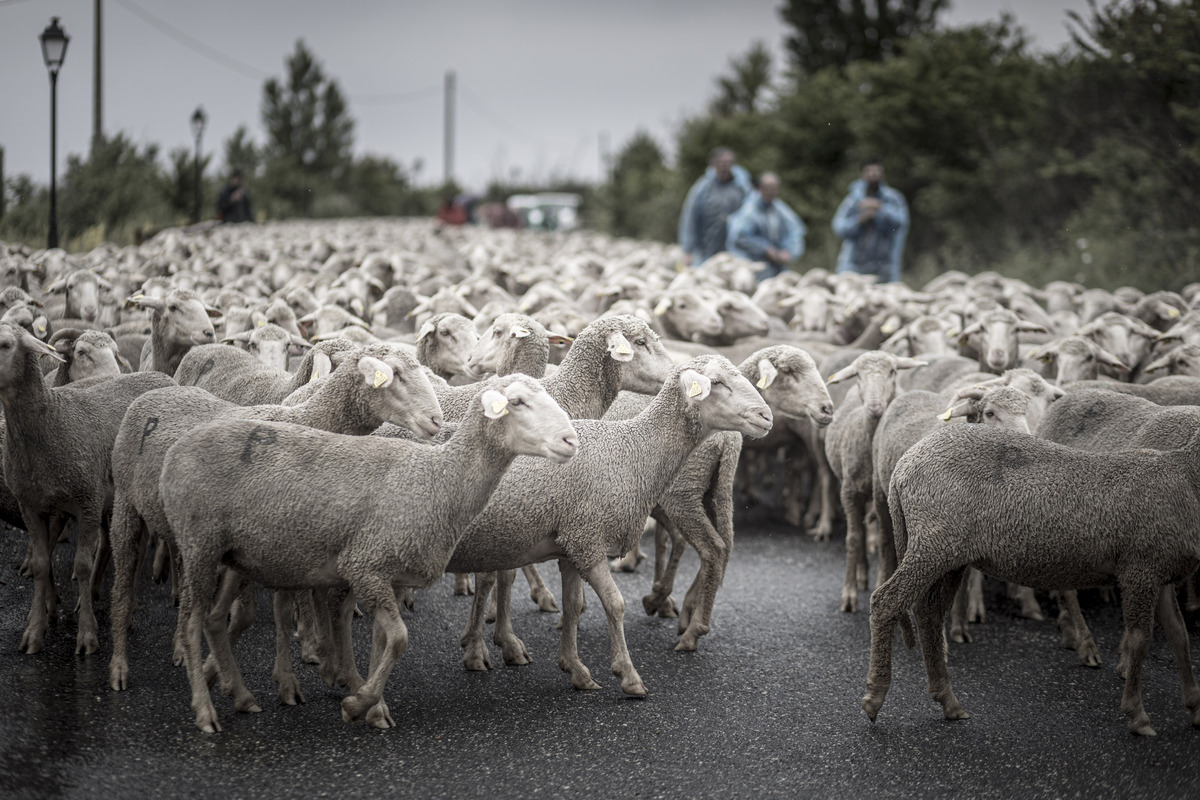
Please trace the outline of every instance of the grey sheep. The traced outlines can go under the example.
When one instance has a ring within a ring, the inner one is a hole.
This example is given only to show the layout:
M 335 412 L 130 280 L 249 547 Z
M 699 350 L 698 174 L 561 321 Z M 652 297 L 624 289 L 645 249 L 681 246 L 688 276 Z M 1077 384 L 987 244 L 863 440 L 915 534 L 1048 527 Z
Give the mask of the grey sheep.
M 746 378 L 723 356 L 696 357 L 675 369 L 651 404 L 631 420 L 575 420 L 581 452 L 569 466 L 555 471 L 528 459 L 515 463 L 482 513 L 471 522 L 446 569 L 477 572 L 477 588 L 470 619 L 462 639 L 465 666 L 474 670 L 491 666 L 482 631 L 492 576 L 484 573 L 512 570 L 528 563 L 558 558 L 563 581 L 563 623 L 559 665 L 577 689 L 600 688 L 577 655 L 576 636 L 582 597 L 582 578 L 596 591 L 607 615 L 612 655 L 611 666 L 626 694 L 645 695 L 646 689 L 630 659 L 623 632 L 624 602 L 610 574 L 606 558 L 628 551 L 640 537 L 646 517 L 663 496 L 698 445 L 715 431 L 730 431 L 751 436 L 765 436 L 774 421 L 769 408 Z M 528 663 L 528 651 L 512 630 L 506 595 L 499 595 L 495 636 L 507 663 Z M 703 594 L 715 593 L 722 576 L 714 573 L 705 583 Z
M 435 315 L 424 321 L 416 336 L 417 359 L 439 376 L 447 380 L 455 376 L 471 376 L 467 361 L 478 338 L 471 320 L 457 313 L 446 312 Z
M 974 565 L 1000 578 L 1051 591 L 1117 585 L 1121 586 L 1129 663 L 1121 707 L 1134 734 L 1154 735 L 1141 698 L 1141 671 L 1152 637 L 1156 608 L 1180 672 L 1184 700 L 1193 726 L 1200 726 L 1200 689 L 1192 672 L 1187 631 L 1171 584 L 1192 574 L 1200 560 L 1200 429 L 1183 449 L 1167 451 L 1133 450 L 1116 453 L 1088 453 L 1008 431 L 975 426 L 947 426 L 914 445 L 897 464 L 888 493 L 899 564 L 891 578 L 874 592 L 871 602 L 871 659 L 863 708 L 873 721 L 884 701 L 891 680 L 891 655 L 895 626 L 903 620 L 906 644 L 913 644 L 907 609 L 917 603 L 916 617 L 930 693 L 948 720 L 969 717 L 952 691 L 945 659 L 944 618 L 967 566 Z
M 398 611 L 393 585 L 425 587 L 440 577 L 471 520 L 482 510 L 514 458 L 524 453 L 564 463 L 577 453 L 579 440 L 568 419 L 539 384 L 525 377 L 512 377 L 479 392 L 456 434 L 439 447 L 376 437 L 347 437 L 281 423 L 229 419 L 207 424 L 184 435 L 167 453 L 160 482 L 164 510 L 179 543 L 186 579 L 185 594 L 191 610 L 185 645 L 196 727 L 208 733 L 220 730 L 201 664 L 201 629 L 208 636 L 222 680 L 242 710 L 255 705 L 235 663 L 225 627 L 238 576 L 223 578 L 218 597 L 217 566 L 224 560 L 241 576 L 267 586 L 291 589 L 347 586 L 375 621 L 372 664 L 367 682 L 355 675 L 341 704 L 346 722 L 368 713 L 368 722 L 381 728 L 394 726 L 382 694 L 393 665 L 407 646 L 407 632 Z M 323 502 L 309 503 L 307 485 L 325 486 Z
M 196 426 L 220 418 L 258 419 L 293 423 L 336 433 L 365 436 L 385 422 L 401 425 L 423 437 L 433 436 L 441 429 L 442 417 L 430 384 L 415 359 L 384 344 L 334 354 L 341 361 L 335 372 L 315 383 L 316 390 L 302 403 L 293 406 L 265 405 L 242 407 L 216 397 L 202 388 L 181 386 L 148 393 L 130 405 L 115 440 L 112 458 L 114 492 L 111 536 L 115 576 L 112 598 L 113 654 L 110 664 L 110 686 L 119 691 L 128 687 L 127 641 L 134 600 L 134 580 L 143 527 L 173 547 L 175 540 L 162 507 L 158 478 L 169 446 Z M 277 660 L 276 675 L 284 701 L 293 703 L 299 695 L 285 650 Z M 182 662 L 182 640 L 177 635 L 175 659 Z M 181 616 L 179 634 L 185 621 Z
M 353 349 L 359 346 L 345 340 L 333 339 L 316 345 L 307 353 L 296 372 L 291 373 L 265 365 L 253 355 L 225 344 L 203 345 L 193 349 L 180 363 L 176 378 L 180 385 L 193 385 L 208 390 L 216 396 L 239 405 L 253 405 L 276 404 L 310 382 L 331 372 L 331 354 Z
M 76 652 L 90 654 L 98 648 L 97 630 L 93 607 L 93 560 L 107 517 L 105 506 L 111 493 L 110 461 L 112 445 L 126 408 L 139 394 L 173 383 L 161 374 L 123 375 L 60 388 L 46 387 L 37 359 L 42 355 L 60 358 L 55 350 L 19 327 L 0 323 L 0 401 L 4 405 L 6 430 L 2 463 L 5 482 L 18 504 L 33 547 L 30 564 L 35 586 L 27 624 L 19 649 L 29 654 L 40 652 L 50 618 L 56 615 L 57 595 L 51 570 L 50 551 L 61 530 L 51 520 L 68 514 L 77 518 L 79 531 L 73 568 L 79 592 Z
M 266 366 L 281 371 L 286 371 L 291 355 L 301 353 L 312 346 L 309 342 L 279 326 L 263 320 L 255 327 L 237 334 L 223 336 L 220 343 L 244 346 L 246 351 L 255 357 Z
M 116 342 L 106 333 L 98 331 L 85 331 L 77 329 L 63 329 L 55 332 L 48 342 L 63 360 L 59 365 L 52 377 L 48 376 L 50 385 L 56 387 L 93 377 L 110 376 L 132 372 L 130 365 L 121 355 Z
M 1050 333 L 1044 326 L 1023 320 L 1015 313 L 1007 309 L 999 308 L 986 312 L 960 332 L 958 340 L 964 355 L 976 354 L 980 370 L 999 374 L 1018 365 L 1019 359 L 1018 336 L 1022 333 Z
M 1146 365 L 1144 373 L 1148 374 L 1163 371 L 1168 375 L 1182 375 L 1200 378 L 1200 345 L 1192 344 L 1185 344 L 1175 347 Z
M 873 474 L 872 459 L 872 440 L 879 421 L 897 393 L 898 371 L 923 366 L 926 362 L 907 357 L 898 357 L 882 351 L 869 351 L 859 356 L 848 366 L 829 376 L 828 383 L 835 384 L 857 378 L 857 384 L 836 411 L 825 436 L 825 451 L 831 471 L 841 484 L 840 497 L 846 520 L 846 570 L 840 605 L 842 612 L 857 611 L 857 590 L 866 588 L 867 555 L 864 522 L 867 506 L 871 502 Z
M 1096 380 L 1099 376 L 1101 366 L 1106 366 L 1109 370 L 1128 375 L 1131 367 L 1091 339 L 1080 336 L 1070 336 L 1040 345 L 1029 352 L 1026 357 L 1030 361 L 1039 361 L 1045 364 L 1053 364 L 1056 372 L 1054 381 L 1060 386 L 1079 380 Z
M 157 371 L 173 377 L 182 359 L 194 346 L 213 342 L 216 336 L 209 317 L 220 317 L 220 312 L 205 305 L 197 294 L 188 290 L 172 289 L 159 299 L 138 293 L 126 300 L 126 307 L 137 307 L 151 312 L 151 337 L 144 345 L 138 366 L 139 372 Z
M 1181 405 L 1200 405 L 1200 378 L 1184 375 L 1171 375 L 1154 380 L 1147 384 L 1128 384 L 1103 381 L 1080 381 L 1069 384 L 1065 388 L 1071 391 L 1094 388 L 1138 396 L 1160 405 L 1174 406 Z

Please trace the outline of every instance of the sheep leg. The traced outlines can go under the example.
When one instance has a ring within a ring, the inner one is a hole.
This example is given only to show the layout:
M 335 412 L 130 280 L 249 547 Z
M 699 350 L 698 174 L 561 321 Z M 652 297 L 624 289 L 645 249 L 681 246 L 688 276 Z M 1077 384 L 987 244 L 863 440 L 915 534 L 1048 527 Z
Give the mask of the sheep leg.
M 489 651 L 484 639 L 483 630 L 489 598 L 497 579 L 496 573 L 476 573 L 475 580 L 476 588 L 467 625 L 460 639 L 460 644 L 463 649 L 463 664 L 466 669 L 472 671 L 485 671 L 492 668 Z
M 177 615 L 177 622 L 176 631 L 173 638 L 173 654 L 172 658 L 174 666 L 180 666 L 185 663 L 186 655 L 184 641 L 186 634 L 187 616 L 185 612 L 186 602 L 186 593 L 181 593 L 179 601 L 179 611 Z M 182 559 L 177 547 L 171 545 L 169 552 L 172 562 L 172 569 L 176 575 L 183 575 Z
M 395 663 L 407 647 L 408 636 L 406 627 L 401 619 L 390 582 L 379 580 L 355 581 L 354 591 L 374 619 L 372 657 L 367 680 L 356 692 L 344 698 L 341 702 L 343 721 L 352 722 L 370 709 L 376 716 L 368 715 L 367 723 L 378 728 L 394 727 L 395 723 L 386 709 L 376 713 L 375 707 L 381 705 L 383 689 Z
M 41 651 L 49 620 L 49 606 L 55 599 L 50 553 L 49 520 L 47 515 L 39 514 L 22 506 L 22 514 L 29 534 L 32 551 L 30 567 L 34 582 L 34 591 L 26 626 L 19 647 L 20 653 L 35 654 Z
M 1062 634 L 1062 646 L 1076 650 L 1081 662 L 1086 666 L 1095 668 L 1100 666 L 1101 660 L 1098 649 L 1079 607 L 1076 590 L 1059 592 L 1060 615 L 1059 624 Z
M 301 647 L 301 659 L 303 663 L 320 664 L 318 638 L 320 634 L 316 617 L 317 611 L 313 591 L 301 591 L 293 593 L 295 601 L 296 635 Z
M 867 682 L 867 692 L 860 705 L 874 723 L 890 687 L 892 672 L 892 652 L 895 630 L 902 616 L 907 614 L 917 595 L 933 583 L 935 578 L 928 574 L 936 569 L 931 565 L 922 563 L 928 559 L 913 558 L 910 542 L 910 551 L 890 579 L 874 591 L 870 599 L 870 628 L 871 634 L 870 661 Z
M 1174 658 L 1179 675 L 1183 700 L 1193 726 L 1200 727 L 1200 686 L 1196 681 L 1190 656 L 1190 643 L 1186 625 L 1176 597 L 1174 584 L 1168 584 L 1160 588 L 1158 600 L 1158 619 L 1172 648 Z
M 75 653 L 91 654 L 99 649 L 98 628 L 94 614 L 92 585 L 93 579 L 93 564 L 100 535 L 101 523 L 99 514 L 83 513 L 78 522 L 78 536 L 74 561 L 74 572 L 78 589 L 77 610 L 78 623 Z
M 310 593 L 313 606 L 313 615 L 315 659 L 318 666 L 318 674 L 331 688 L 337 685 L 339 676 L 339 644 L 335 631 L 330 600 L 330 589 L 315 589 Z
M 509 665 L 525 665 L 531 662 L 531 655 L 521 639 L 515 635 L 512 625 L 511 602 L 513 583 L 515 579 L 515 570 L 507 570 L 497 573 L 497 583 L 494 594 L 496 599 L 497 613 L 493 637 L 493 642 L 501 647 L 505 663 Z
M 93 602 L 99 600 L 105 572 L 111 557 L 111 550 L 109 542 L 109 532 L 106 526 L 102 525 L 99 530 L 99 535 L 92 567 L 90 584 Z
M 917 606 L 916 618 L 930 696 L 942 706 L 944 717 L 950 720 L 966 719 L 970 718 L 953 692 L 947 664 L 948 654 L 945 637 L 945 616 L 965 575 L 966 566 L 945 576 L 931 586 L 920 599 Z
M 137 574 L 138 556 L 142 546 L 144 526 L 132 506 L 120 492 L 114 498 L 110 529 L 110 536 L 114 574 L 111 596 L 111 626 L 113 642 L 113 650 L 109 667 L 111 688 L 115 691 L 127 690 L 129 683 L 128 640 L 134 606 L 133 602 Z
M 278 686 L 280 701 L 288 706 L 306 702 L 292 668 L 290 647 L 293 622 L 294 592 L 283 590 L 275 590 L 273 602 L 276 630 L 276 657 L 272 675 Z
M 823 435 L 818 435 L 817 444 L 808 449 L 816 466 L 817 480 L 817 491 L 819 492 L 820 508 L 815 526 L 809 526 L 808 534 L 818 541 L 828 541 L 832 533 L 835 510 L 837 506 L 837 495 L 836 482 L 824 450 Z
M 164 538 L 158 537 L 152 565 L 152 580 L 157 583 L 163 582 L 168 578 L 169 554 L 168 544 Z
M 1152 636 L 1154 620 L 1154 609 L 1158 592 L 1155 587 L 1143 584 L 1130 585 L 1122 584 L 1122 589 L 1125 624 L 1124 655 L 1128 655 L 1128 667 L 1120 709 L 1128 716 L 1131 733 L 1150 736 L 1156 735 L 1142 702 L 1142 669 Z
M 644 610 L 649 615 L 657 614 L 664 618 L 678 617 L 678 610 L 671 596 L 680 559 L 686 547 L 686 543 L 672 519 L 662 511 L 656 516 L 655 547 L 655 577 L 650 594 L 644 596 L 642 600 Z M 669 539 L 670 544 L 669 557 L 667 545 Z
M 968 590 L 967 623 L 977 622 L 981 624 L 986 623 L 986 610 L 983 595 L 983 574 L 977 569 L 971 566 L 967 582 Z
M 718 532 L 699 497 L 691 498 L 679 503 L 669 496 L 663 500 L 668 506 L 674 534 L 684 543 L 689 544 L 696 550 L 701 562 L 698 572 L 687 592 L 679 616 L 679 633 L 681 637 L 675 649 L 679 651 L 693 651 L 697 648 L 699 637 L 709 632 L 711 615 L 716 593 L 721 584 L 732 546 L 732 525 L 722 525 L 724 532 Z
M 204 733 L 215 733 L 221 730 L 211 698 L 210 688 L 205 678 L 201 657 L 201 640 L 204 617 L 216 591 L 216 558 L 209 560 L 203 559 L 184 585 L 184 592 L 180 608 L 180 620 L 187 626 L 184 641 L 185 656 L 191 693 L 191 707 L 195 715 L 195 725 Z
M 850 489 L 848 485 L 844 485 L 841 498 L 847 523 L 846 542 L 846 571 L 842 591 L 840 611 L 853 613 L 857 611 L 857 581 L 859 564 L 866 559 L 862 507 L 857 494 Z
M 623 623 L 625 608 L 625 601 L 614 581 L 605 561 L 600 561 L 582 573 L 583 577 L 597 594 L 604 609 L 607 618 L 610 638 L 611 658 L 610 666 L 612 673 L 621 679 L 621 688 L 627 695 L 642 696 L 648 694 L 645 685 L 632 663 L 624 634 Z
M 1045 619 L 1032 588 L 1010 583 L 1007 586 L 1007 592 L 1009 597 L 1016 600 L 1020 605 L 1022 618 L 1040 621 Z
M 882 585 L 895 571 L 898 558 L 895 545 L 893 525 L 885 493 L 875 488 L 872 495 L 872 502 L 877 522 L 879 539 L 878 550 L 879 555 L 877 569 L 876 585 Z
M 247 581 L 239 581 L 235 597 L 231 602 L 230 615 L 227 631 L 231 647 L 239 640 L 241 635 L 252 625 L 255 617 L 255 601 L 253 585 Z M 204 665 L 205 675 L 211 687 L 218 676 L 218 669 L 214 652 L 210 654 Z M 231 572 L 232 570 L 222 569 Z
M 339 587 L 328 590 L 328 602 L 333 639 L 333 656 L 329 661 L 335 676 L 333 685 L 341 685 L 351 692 L 356 692 L 365 680 L 358 673 L 355 663 L 352 638 L 352 623 L 355 604 L 355 594 L 347 587 Z M 325 660 L 322 659 L 321 670 L 325 669 Z M 329 679 L 323 672 L 322 676 L 328 683 Z
M 546 584 L 535 564 L 530 564 L 522 567 L 522 572 L 530 587 L 530 598 L 538 607 L 540 611 L 550 613 L 559 611 L 555 597 Z
M 1195 572 L 1185 580 L 1186 588 L 1186 593 L 1185 608 L 1190 614 L 1200 610 L 1200 572 Z
M 243 590 L 243 582 L 235 570 L 225 570 L 220 579 L 215 601 L 203 620 L 205 633 L 210 647 L 210 658 L 219 680 L 222 692 L 233 699 L 235 707 L 239 712 L 260 712 L 261 708 L 256 703 L 253 696 L 245 685 L 232 651 L 232 637 L 226 622 L 234 601 Z M 207 663 L 201 669 L 208 684 Z
M 582 690 L 601 689 L 600 685 L 592 678 L 589 671 L 579 658 L 577 644 L 578 625 L 583 599 L 583 586 L 580 574 L 576 568 L 564 559 L 558 559 L 562 583 L 563 607 L 560 648 L 558 664 L 560 669 L 570 675 L 572 687 Z
M 969 643 L 973 640 L 968 630 L 967 619 L 967 613 L 969 602 L 969 579 L 959 583 L 951 608 L 950 640 L 956 643 Z
M 469 573 L 454 573 L 454 594 L 457 596 L 468 596 L 474 593 L 471 584 Z

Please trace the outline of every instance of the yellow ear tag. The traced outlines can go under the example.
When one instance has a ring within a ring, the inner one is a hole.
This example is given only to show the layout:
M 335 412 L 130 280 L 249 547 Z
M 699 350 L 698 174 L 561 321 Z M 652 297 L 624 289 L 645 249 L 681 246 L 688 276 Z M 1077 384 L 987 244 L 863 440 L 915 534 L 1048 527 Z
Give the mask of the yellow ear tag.
M 629 346 L 625 343 L 621 343 L 616 347 L 614 352 L 619 355 L 631 355 L 634 353 Z
M 953 408 L 951 407 L 946 410 L 943 414 L 939 415 L 939 419 L 948 422 L 952 418 L 952 414 Z
M 765 375 L 760 377 L 756 383 L 756 387 L 760 389 L 765 389 L 769 387 L 770 384 Z
M 895 332 L 897 328 L 894 324 L 890 323 L 886 323 L 881 326 L 881 332 L 886 335 L 889 335 Z
M 653 312 L 656 316 L 660 316 L 666 313 L 670 306 L 670 300 L 664 299 L 658 303 Z
M 688 391 L 688 397 L 695 397 L 701 394 L 702 390 L 697 381 L 693 381 Z
M 379 371 L 376 371 L 374 377 L 374 382 L 373 384 L 374 388 L 378 388 L 382 386 L 388 380 L 388 376 L 383 373 Z
M 1169 319 L 1174 319 L 1180 316 L 1180 312 L 1176 307 L 1170 306 L 1168 308 L 1167 315 Z
M 145 298 L 145 295 L 140 293 L 131 297 L 130 299 L 134 301 L 139 301 Z
M 505 399 L 493 401 L 491 405 L 493 414 L 501 416 L 506 415 L 510 412 L 506 407 L 509 402 Z
M 262 327 L 266 325 L 268 321 L 264 320 L 260 320 L 257 324 L 257 327 Z
M 38 323 L 35 327 L 39 333 L 44 333 L 46 330 L 46 325 L 42 323 Z

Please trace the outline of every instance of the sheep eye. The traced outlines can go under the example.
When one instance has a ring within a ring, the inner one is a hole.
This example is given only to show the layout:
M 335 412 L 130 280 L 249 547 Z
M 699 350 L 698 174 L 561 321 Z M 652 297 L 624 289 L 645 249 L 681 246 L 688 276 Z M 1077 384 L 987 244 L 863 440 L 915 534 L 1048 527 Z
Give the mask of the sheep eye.
M 451 333 L 447 330 L 439 330 L 439 335 L 443 337 L 449 337 Z
M 1087 359 L 1085 360 L 1090 362 L 1095 360 L 1094 356 L 1089 354 L 1086 358 Z
M 995 416 L 994 412 L 990 411 L 986 411 L 988 412 L 985 412 L 985 417 L 992 418 L 996 417 Z
M 497 338 L 501 336 L 501 332 L 499 329 L 495 329 L 494 332 L 494 337 L 498 337 Z
M 179 311 L 179 307 L 176 305 L 170 305 L 168 310 L 171 312 L 175 313 Z
M 509 404 L 511 406 L 520 406 L 524 404 L 522 400 L 513 398 L 515 399 L 510 399 Z
M 635 344 L 639 346 L 644 347 L 648 344 L 647 343 L 646 339 L 643 338 L 635 340 Z

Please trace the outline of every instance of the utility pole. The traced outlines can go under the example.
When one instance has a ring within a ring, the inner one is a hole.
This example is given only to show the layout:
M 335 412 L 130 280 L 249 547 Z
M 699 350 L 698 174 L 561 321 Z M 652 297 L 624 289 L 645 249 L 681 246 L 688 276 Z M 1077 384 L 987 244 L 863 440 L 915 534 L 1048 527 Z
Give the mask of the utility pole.
M 102 137 L 102 0 L 94 0 L 94 59 L 93 82 L 93 125 L 91 146 L 93 150 L 99 145 Z
M 444 183 L 448 184 L 453 180 L 454 166 L 455 120 L 455 102 L 456 74 L 454 70 L 449 70 L 445 73 L 444 86 Z
M 3 146 L 0 146 L 0 221 L 2 221 L 5 214 L 5 201 L 4 178 L 4 150 Z

